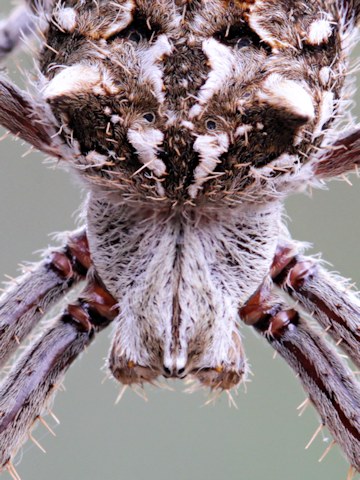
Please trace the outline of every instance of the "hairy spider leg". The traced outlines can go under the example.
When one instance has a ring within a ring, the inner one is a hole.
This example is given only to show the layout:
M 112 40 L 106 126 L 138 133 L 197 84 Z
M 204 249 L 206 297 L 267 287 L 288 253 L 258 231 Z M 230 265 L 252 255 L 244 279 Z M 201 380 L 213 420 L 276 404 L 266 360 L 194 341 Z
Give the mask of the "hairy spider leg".
M 317 178 L 326 180 L 335 177 L 343 175 L 357 170 L 360 164 L 360 129 L 358 128 L 351 132 L 346 132 L 344 135 L 331 145 L 327 147 L 326 153 L 318 160 L 314 164 L 314 173 Z
M 360 301 L 358 296 L 350 289 L 345 280 L 326 271 L 317 260 L 309 257 L 289 255 L 289 248 L 281 245 L 278 249 L 272 273 L 274 283 L 284 290 L 310 314 L 333 339 L 336 344 L 349 356 L 356 366 L 360 368 Z
M 33 16 L 32 16 L 28 6 L 24 5 L 21 5 L 13 10 L 7 18 L 0 23 L 0 61 L 4 59 L 25 41 L 25 39 L 33 33 L 35 28 Z
M 66 156 L 64 144 L 58 138 L 58 129 L 54 118 L 48 105 L 42 100 L 38 100 L 20 89 L 12 82 L 0 74 L 0 124 L 14 135 L 29 143 L 34 147 L 48 155 L 58 158 L 63 158 Z
M 295 308 L 289 309 L 283 299 L 273 292 L 273 285 L 269 277 L 258 291 L 240 311 L 240 316 L 245 323 L 254 327 L 260 333 L 288 364 L 299 378 L 312 403 L 320 415 L 322 422 L 328 428 L 334 439 L 341 447 L 351 465 L 360 473 L 360 388 L 351 370 L 341 359 L 334 348 L 312 329 Z
M 117 315 L 116 303 L 112 296 L 106 291 L 99 280 L 92 276 L 76 303 L 68 305 L 64 312 L 41 336 L 37 341 L 30 345 L 13 367 L 11 372 L 4 380 L 0 388 L 0 468 L 7 468 L 17 451 L 31 433 L 31 429 L 44 412 L 62 380 L 65 373 L 74 360 L 78 357 L 91 342 L 97 333 L 109 325 Z
M 5 363 L 20 344 L 36 326 L 43 316 L 72 288 L 80 281 L 84 279 L 87 271 L 91 264 L 90 255 L 85 230 L 72 233 L 69 237 L 67 243 L 60 249 L 48 252 L 44 260 L 38 264 L 31 270 L 13 282 L 12 288 L 4 293 L 0 299 L 0 368 Z

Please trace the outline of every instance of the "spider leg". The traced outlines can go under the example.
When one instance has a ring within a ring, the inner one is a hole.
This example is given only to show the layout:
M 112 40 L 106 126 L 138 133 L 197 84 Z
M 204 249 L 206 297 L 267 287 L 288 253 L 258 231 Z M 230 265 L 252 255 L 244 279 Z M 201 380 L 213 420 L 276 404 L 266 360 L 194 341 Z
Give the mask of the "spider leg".
M 350 132 L 339 139 L 332 145 L 328 147 L 327 153 L 314 163 L 314 174 L 320 179 L 327 179 L 345 174 L 355 170 L 360 164 L 360 129 L 353 130 L 355 131 Z
M 58 128 L 57 123 L 50 110 L 50 107 L 42 100 L 35 99 L 26 92 L 21 90 L 4 76 L 0 74 L 0 124 L 16 136 L 29 143 L 37 149 L 45 153 L 55 157 L 62 158 L 66 157 L 67 148 L 59 139 L 57 132 Z
M 19 448 L 30 434 L 34 424 L 45 412 L 50 400 L 60 384 L 66 371 L 72 363 L 91 342 L 96 334 L 108 325 L 117 316 L 116 303 L 112 296 L 107 292 L 99 281 L 92 275 L 85 289 L 75 304 L 69 305 L 57 321 L 45 331 L 37 341 L 30 345 L 14 366 L 11 372 L 4 380 L 0 388 L 0 469 L 10 465 L 13 458 Z
M 291 247 L 283 246 L 278 248 L 273 267 L 272 275 L 274 283 L 284 290 L 308 312 L 312 315 L 325 330 L 346 353 L 356 365 L 360 368 L 360 299 L 345 283 L 328 272 L 315 260 L 309 257 L 289 254 Z
M 360 473 L 360 389 L 350 368 L 346 366 L 333 347 L 329 344 L 311 328 L 295 309 L 289 309 L 282 298 L 272 292 L 272 283 L 269 278 L 258 291 L 240 311 L 240 316 L 245 323 L 253 326 L 284 359 L 297 375 L 308 394 L 311 401 L 320 415 L 323 425 L 326 425 L 335 440 L 343 450 L 351 465 Z
M 49 252 L 45 260 L 38 264 L 33 271 L 26 273 L 15 282 L 10 290 L 6 291 L 0 299 L 0 367 L 7 361 L 10 356 L 43 316 L 68 290 L 85 277 L 87 271 L 91 263 L 85 231 L 79 231 L 70 236 L 67 243 L 60 250 Z
M 25 4 L 26 2 L 34 12 L 40 14 L 43 12 L 49 12 L 53 8 L 56 1 L 57 0 L 25 0 Z
M 346 11 L 346 16 L 348 21 L 354 19 L 356 20 L 354 21 L 358 21 L 360 16 L 360 1 L 358 0 L 342 0 L 342 2 L 338 4 L 339 6 L 343 7 Z
M 31 35 L 34 26 L 33 23 L 33 19 L 29 9 L 26 5 L 22 5 L 12 11 L 8 18 L 7 18 L 0 23 L 0 61 L 4 59 L 9 54 L 19 46 L 25 37 Z

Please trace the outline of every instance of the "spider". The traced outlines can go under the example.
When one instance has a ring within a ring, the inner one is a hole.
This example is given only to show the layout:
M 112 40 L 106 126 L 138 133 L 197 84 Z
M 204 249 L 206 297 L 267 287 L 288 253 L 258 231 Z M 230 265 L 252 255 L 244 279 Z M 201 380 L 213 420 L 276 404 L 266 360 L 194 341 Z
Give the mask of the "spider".
M 39 36 L 38 72 L 32 95 L 18 88 L 3 73 L 0 78 L 0 125 L 69 169 L 88 192 L 81 228 L 66 237 L 61 247 L 48 251 L 41 262 L 20 278 L 0 299 L 0 365 L 5 364 L 48 311 L 81 282 L 85 285 L 76 302 L 68 304 L 62 314 L 37 337 L 17 360 L 0 386 L 0 466 L 18 479 L 12 460 L 48 407 L 67 369 L 102 329 L 113 323 L 114 335 L 107 365 L 113 377 L 126 387 L 156 382 L 158 378 L 191 379 L 216 393 L 235 389 L 248 377 L 248 366 L 239 331 L 240 322 L 254 328 L 294 370 L 317 412 L 350 463 L 349 478 L 360 470 L 360 390 L 354 375 L 331 344 L 311 326 L 304 316 L 307 311 L 358 368 L 360 364 L 360 301 L 343 280 L 327 272 L 318 259 L 304 255 L 305 246 L 290 237 L 283 220 L 283 202 L 286 196 L 355 170 L 359 162 L 360 131 L 346 115 L 348 57 L 355 38 L 360 10 L 359 0 L 291 0 L 118 0 L 110 1 L 96 0 L 29 0 L 13 12 L 0 31 L 0 53 L 4 57 L 18 45 L 20 36 Z

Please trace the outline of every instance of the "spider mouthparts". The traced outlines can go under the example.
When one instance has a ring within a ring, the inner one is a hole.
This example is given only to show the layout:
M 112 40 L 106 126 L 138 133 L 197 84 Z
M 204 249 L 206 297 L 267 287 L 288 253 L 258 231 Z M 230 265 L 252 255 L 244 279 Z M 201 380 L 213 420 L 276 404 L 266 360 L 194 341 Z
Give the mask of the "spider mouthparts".
M 237 386 L 241 381 L 244 375 L 244 370 L 237 370 L 232 368 L 228 369 L 222 366 L 216 366 L 218 367 L 202 369 L 196 372 L 192 373 L 193 377 L 200 382 L 202 386 L 207 387 L 213 390 L 229 390 Z
M 131 360 L 125 361 L 123 357 L 119 357 L 111 354 L 109 361 L 109 367 L 114 378 L 124 385 L 128 385 L 137 384 L 143 385 L 145 383 L 153 383 L 161 373 L 158 369 L 155 369 L 137 364 Z

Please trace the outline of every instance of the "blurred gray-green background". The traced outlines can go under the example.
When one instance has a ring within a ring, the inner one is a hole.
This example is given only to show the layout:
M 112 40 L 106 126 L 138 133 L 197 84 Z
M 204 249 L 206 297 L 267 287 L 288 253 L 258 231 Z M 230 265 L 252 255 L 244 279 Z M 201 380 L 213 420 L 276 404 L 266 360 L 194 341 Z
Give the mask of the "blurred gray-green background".
M 222 396 L 214 406 L 203 406 L 207 398 L 203 393 L 184 395 L 182 384 L 174 384 L 175 392 L 151 388 L 147 389 L 148 403 L 128 390 L 119 405 L 113 406 L 119 389 L 112 381 L 102 382 L 105 373 L 101 370 L 108 349 L 110 330 L 104 333 L 68 373 L 65 383 L 67 392 L 57 395 L 54 410 L 61 421 L 54 438 L 41 426 L 33 434 L 47 450 L 46 456 L 29 441 L 17 458 L 16 467 L 23 480 L 65 479 L 70 480 L 216 480 L 261 479 L 292 480 L 315 479 L 339 480 L 346 478 L 347 465 L 336 446 L 320 465 L 317 461 L 328 444 L 320 435 L 308 452 L 303 449 L 319 423 L 311 407 L 299 418 L 295 408 L 306 398 L 296 379 L 280 358 L 273 360 L 272 350 L 250 330 L 243 329 L 246 349 L 254 375 L 246 394 L 241 387 L 237 398 L 238 410 L 229 407 L 226 396 Z M 74 229 L 74 213 L 79 207 L 81 194 L 78 187 L 63 171 L 44 168 L 41 155 L 33 153 L 21 159 L 27 147 L 8 138 L 0 143 L 0 274 L 16 275 L 18 262 L 37 259 L 33 252 L 52 243 L 48 233 Z M 359 204 L 360 182 L 354 175 L 352 188 L 344 182 L 331 182 L 329 191 L 315 191 L 312 198 L 300 194 L 287 202 L 289 226 L 295 238 L 313 243 L 315 252 L 322 252 L 324 258 L 346 277 L 350 277 L 360 286 L 359 238 L 360 234 Z M 10 0 L 1 0 L 0 14 L 5 14 L 10 8 Z M 16 76 L 15 63 L 25 66 L 24 59 L 13 59 L 9 70 Z

